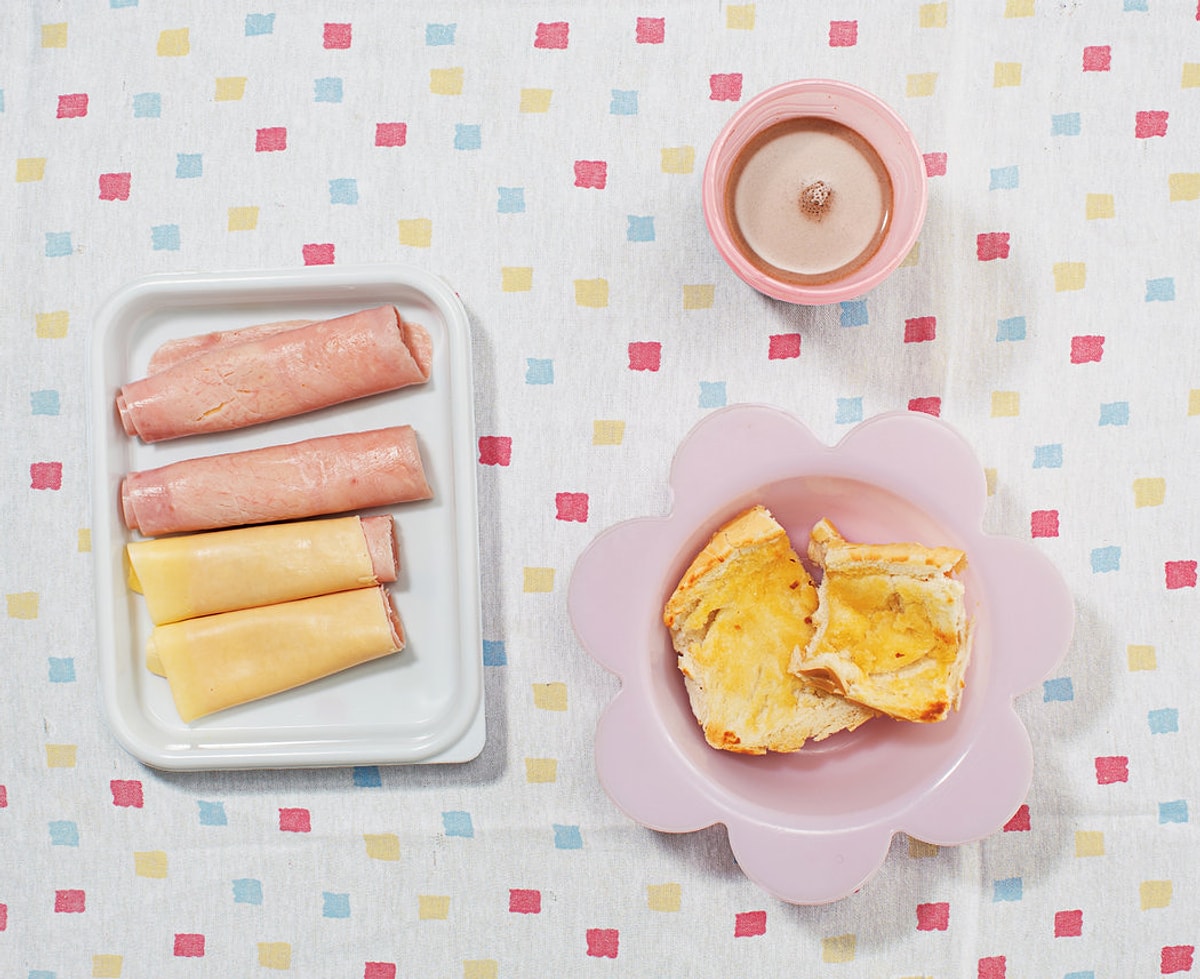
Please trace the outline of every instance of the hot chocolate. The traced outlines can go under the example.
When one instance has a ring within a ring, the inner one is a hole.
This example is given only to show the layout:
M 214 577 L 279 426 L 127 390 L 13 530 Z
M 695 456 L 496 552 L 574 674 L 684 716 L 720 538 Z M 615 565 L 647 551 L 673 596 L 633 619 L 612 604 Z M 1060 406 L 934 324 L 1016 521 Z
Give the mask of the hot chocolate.
M 756 135 L 736 154 L 725 190 L 724 212 L 735 244 L 745 259 L 770 276 L 798 284 L 832 283 L 861 267 L 876 253 L 889 230 L 893 208 L 892 183 L 887 168 L 872 145 L 852 128 L 818 116 L 801 116 L 771 125 Z

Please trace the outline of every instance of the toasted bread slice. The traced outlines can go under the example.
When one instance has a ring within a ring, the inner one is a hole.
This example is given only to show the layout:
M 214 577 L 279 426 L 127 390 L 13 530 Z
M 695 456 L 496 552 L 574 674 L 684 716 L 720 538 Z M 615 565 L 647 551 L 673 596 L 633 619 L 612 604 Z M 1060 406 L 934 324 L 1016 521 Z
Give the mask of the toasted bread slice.
M 822 688 L 900 719 L 919 722 L 940 722 L 959 706 L 971 645 L 971 623 L 965 609 L 963 584 L 952 575 L 966 568 L 964 552 L 948 547 L 927 547 L 915 543 L 863 544 L 847 542 L 829 520 L 821 520 L 812 528 L 807 554 L 825 572 L 818 588 L 819 607 L 813 618 L 816 629 L 810 642 L 798 646 L 792 658 L 791 670 Z
M 806 646 L 813 633 L 812 617 L 818 607 L 815 585 L 788 540 L 787 534 L 764 506 L 754 506 L 721 527 L 692 562 L 665 606 L 663 619 L 672 636 L 692 709 L 710 746 L 744 754 L 796 751 L 809 740 L 821 740 L 841 730 L 852 730 L 874 716 L 876 712 L 819 689 L 805 679 L 788 672 L 793 648 Z

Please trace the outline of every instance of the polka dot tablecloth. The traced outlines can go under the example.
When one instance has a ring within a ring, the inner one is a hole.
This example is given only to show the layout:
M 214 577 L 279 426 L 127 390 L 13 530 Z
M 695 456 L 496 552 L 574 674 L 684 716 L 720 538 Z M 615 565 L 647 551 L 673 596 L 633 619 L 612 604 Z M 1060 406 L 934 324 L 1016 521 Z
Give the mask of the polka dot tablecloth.
M 1099 979 L 1200 974 L 1198 789 L 1200 482 L 1200 10 L 1194 0 L 1035 0 L 490 3 L 35 1 L 7 5 L 0 37 L 0 329 L 3 531 L 0 547 L 0 973 L 22 979 L 167 976 L 417 977 L 776 976 Z M 86 424 L 88 342 L 102 299 L 146 273 L 363 265 L 402 262 L 444 277 L 460 294 L 472 321 L 488 742 L 479 758 L 461 765 L 171 774 L 142 766 L 109 733 L 99 695 Z M 898 835 L 880 872 L 855 895 L 829 906 L 797 907 L 769 897 L 738 870 L 723 829 L 661 835 L 629 821 L 599 788 L 591 752 L 595 723 L 618 683 L 582 651 L 566 617 L 566 589 L 575 560 L 594 535 L 622 519 L 668 511 L 668 461 L 686 431 L 717 408 L 741 401 L 779 405 L 833 443 L 859 421 L 892 409 L 938 414 L 968 438 L 988 473 L 987 531 L 1025 540 L 1056 563 L 1076 599 L 1076 637 L 1055 674 L 1017 702 L 1037 752 L 1032 790 L 1001 831 L 977 844 L 940 848 Z M 753 293 L 721 262 L 704 229 L 699 186 L 708 147 L 736 108 L 764 88 L 798 76 L 843 78 L 880 95 L 910 124 L 924 155 L 931 207 L 918 244 L 892 277 L 862 299 L 824 307 L 790 307 Z

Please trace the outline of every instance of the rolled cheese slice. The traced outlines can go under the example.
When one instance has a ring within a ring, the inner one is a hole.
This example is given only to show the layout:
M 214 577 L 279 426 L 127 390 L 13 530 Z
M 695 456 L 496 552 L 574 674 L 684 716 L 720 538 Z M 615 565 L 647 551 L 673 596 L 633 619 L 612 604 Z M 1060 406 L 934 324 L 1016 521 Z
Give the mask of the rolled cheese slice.
M 196 618 L 154 627 L 147 641 L 147 663 L 157 662 L 168 681 L 179 716 L 187 722 L 230 707 L 264 698 L 404 649 L 404 631 L 385 586 L 377 586 Z
M 148 537 L 305 518 L 426 499 L 433 495 L 426 479 L 415 431 L 408 425 L 321 437 L 294 443 L 178 461 L 162 467 L 127 473 L 120 486 L 120 502 L 126 526 Z
M 216 344 L 147 377 L 122 385 L 115 403 L 125 432 L 151 443 L 193 434 L 229 431 L 296 415 L 429 380 L 433 345 L 425 328 L 405 321 L 394 306 L 382 306 L 229 344 Z
M 156 374 L 194 355 L 252 340 L 262 338 L 310 324 L 315 321 L 306 318 L 266 323 L 169 340 L 159 346 L 152 354 L 147 365 L 147 376 Z
M 152 623 L 159 625 L 193 617 L 264 605 L 395 581 L 399 569 L 392 516 L 386 514 L 367 517 L 354 516 L 245 527 L 128 543 L 130 588 L 143 594 Z

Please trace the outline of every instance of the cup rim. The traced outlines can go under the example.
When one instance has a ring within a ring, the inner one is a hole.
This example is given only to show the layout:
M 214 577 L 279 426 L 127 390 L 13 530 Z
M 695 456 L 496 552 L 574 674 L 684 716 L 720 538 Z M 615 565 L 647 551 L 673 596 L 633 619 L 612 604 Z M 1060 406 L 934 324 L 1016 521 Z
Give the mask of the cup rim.
M 808 78 L 782 82 L 753 96 L 729 119 L 711 146 L 703 174 L 702 201 L 708 232 L 723 259 L 742 280 L 767 296 L 796 304 L 819 305 L 849 300 L 865 294 L 886 279 L 909 254 L 919 235 L 927 211 L 928 193 L 924 159 L 910 129 L 897 112 L 881 99 L 857 85 L 832 79 Z M 816 116 L 841 123 L 858 132 L 876 149 L 893 183 L 893 209 L 891 226 L 878 250 L 865 264 L 844 277 L 824 284 L 802 284 L 780 280 L 751 263 L 736 245 L 725 215 L 725 188 L 734 159 L 750 139 L 772 124 L 804 116 Z

